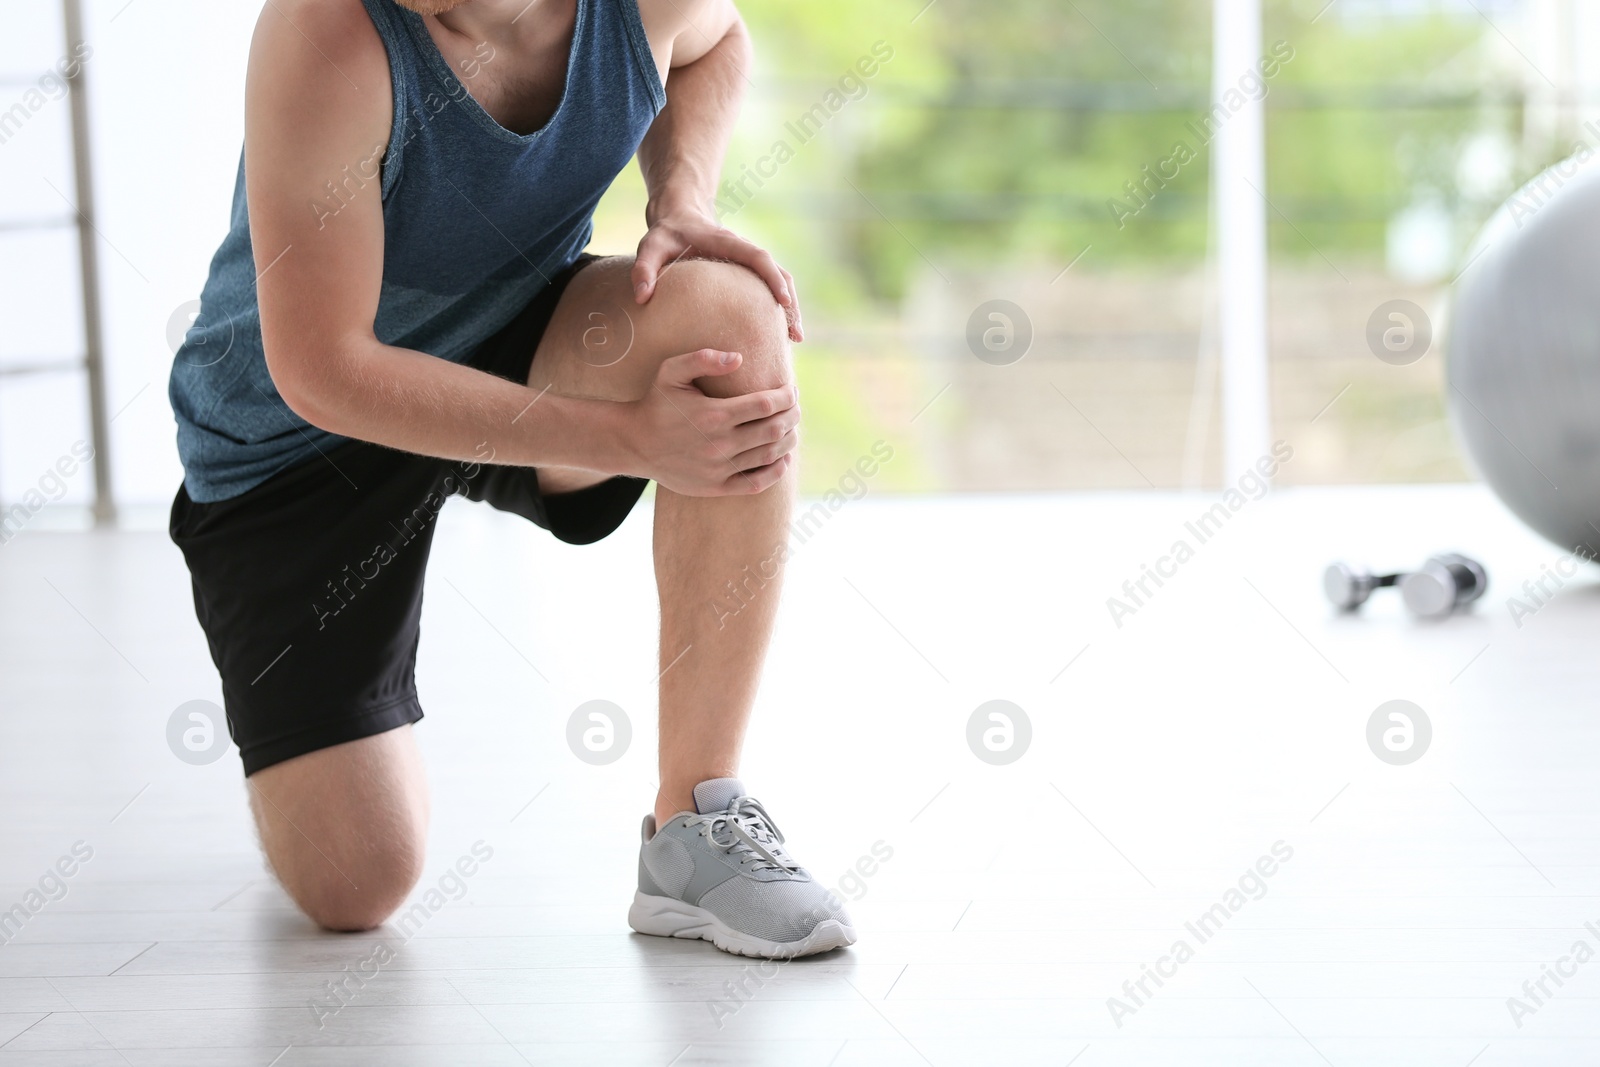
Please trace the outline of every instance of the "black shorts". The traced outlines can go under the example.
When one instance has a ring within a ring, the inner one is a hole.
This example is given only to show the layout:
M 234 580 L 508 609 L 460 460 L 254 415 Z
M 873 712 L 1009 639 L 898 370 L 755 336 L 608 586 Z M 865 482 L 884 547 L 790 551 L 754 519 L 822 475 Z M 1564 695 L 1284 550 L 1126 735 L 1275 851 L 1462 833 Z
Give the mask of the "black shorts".
M 619 477 L 587 489 L 545 498 L 532 468 L 463 463 L 419 456 L 360 441 L 347 441 L 229 500 L 196 504 L 180 486 L 172 507 L 169 533 L 188 561 L 197 613 L 221 677 L 230 734 L 240 750 L 246 775 L 301 754 L 376 734 L 422 718 L 414 678 L 424 577 L 436 516 L 447 498 L 456 494 L 523 516 L 570 544 L 592 544 L 620 526 L 647 485 L 643 479 Z M 468 364 L 518 383 L 525 383 L 536 348 L 567 282 L 594 258 L 585 256 L 556 278 L 508 326 L 476 350 Z

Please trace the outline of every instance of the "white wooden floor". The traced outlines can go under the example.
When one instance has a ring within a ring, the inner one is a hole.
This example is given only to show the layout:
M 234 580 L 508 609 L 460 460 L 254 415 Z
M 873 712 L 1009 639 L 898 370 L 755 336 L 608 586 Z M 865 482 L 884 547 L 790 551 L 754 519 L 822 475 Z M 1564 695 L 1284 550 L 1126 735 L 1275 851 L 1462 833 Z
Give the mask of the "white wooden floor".
M 219 698 L 178 554 L 158 532 L 97 535 L 28 531 L 0 552 L 0 909 L 20 904 L 76 842 L 93 855 L 0 946 L 0 1065 L 673 1064 L 1439 1065 L 1575 1064 L 1600 1062 L 1600 960 L 1582 963 L 1519 1021 L 1506 1004 L 1581 941 L 1600 950 L 1599 585 L 1587 571 L 1518 628 L 1505 598 L 1561 554 L 1523 531 L 1479 488 L 1290 491 L 1248 506 L 1118 629 L 1104 601 L 1166 551 L 1215 497 L 1153 494 L 850 500 L 794 557 L 792 584 L 745 771 L 803 859 L 831 884 L 879 844 L 893 856 L 849 887 L 862 940 L 856 948 L 766 971 L 700 943 L 639 938 L 625 928 L 639 817 L 652 797 L 652 602 L 643 511 L 609 544 L 574 550 L 471 504 L 451 504 L 434 552 L 420 676 L 428 717 L 419 729 L 436 793 L 429 886 L 449 891 L 415 934 L 323 935 L 298 916 L 264 871 L 248 828 L 236 754 L 193 767 L 168 750 L 166 721 L 184 701 Z M 1479 554 L 1495 582 L 1475 616 L 1419 626 L 1385 598 L 1360 618 L 1334 618 L 1320 601 L 1319 571 L 1332 558 L 1400 567 L 1444 548 Z M 572 709 L 596 697 L 619 703 L 635 727 L 631 750 L 605 767 L 579 761 L 564 740 Z M 1369 751 L 1366 724 L 1378 704 L 1400 697 L 1425 709 L 1434 732 L 1425 756 L 1397 767 Z M 1032 745 L 1015 763 L 988 765 L 967 748 L 968 717 L 990 699 L 1014 701 L 1031 719 Z M 1136 1003 L 1123 990 L 1182 939 L 1193 952 Z M 1293 856 L 1232 901 L 1227 893 L 1276 844 Z M 326 982 L 365 970 L 370 977 L 330 1016 Z M 445 874 L 478 841 L 494 852 L 470 880 Z M 1221 901 L 1227 919 L 1203 944 L 1186 926 Z M 1136 1009 L 1113 1019 L 1111 996 Z

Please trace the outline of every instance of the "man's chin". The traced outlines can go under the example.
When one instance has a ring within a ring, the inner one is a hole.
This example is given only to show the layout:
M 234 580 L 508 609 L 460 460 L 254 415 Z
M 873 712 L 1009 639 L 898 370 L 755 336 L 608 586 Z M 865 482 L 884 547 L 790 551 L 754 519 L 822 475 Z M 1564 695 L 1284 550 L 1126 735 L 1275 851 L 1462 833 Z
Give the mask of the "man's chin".
M 397 4 L 425 16 L 436 16 L 458 7 L 468 0 L 394 0 Z

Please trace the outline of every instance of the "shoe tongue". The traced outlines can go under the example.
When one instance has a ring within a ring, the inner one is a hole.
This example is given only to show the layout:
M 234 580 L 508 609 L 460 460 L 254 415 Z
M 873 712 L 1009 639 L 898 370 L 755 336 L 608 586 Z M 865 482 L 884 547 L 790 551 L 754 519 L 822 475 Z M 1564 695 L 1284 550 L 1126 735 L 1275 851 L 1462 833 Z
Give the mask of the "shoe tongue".
M 739 779 L 730 777 L 706 780 L 694 787 L 693 795 L 698 814 L 709 814 L 726 810 L 735 798 L 746 794 L 745 788 Z

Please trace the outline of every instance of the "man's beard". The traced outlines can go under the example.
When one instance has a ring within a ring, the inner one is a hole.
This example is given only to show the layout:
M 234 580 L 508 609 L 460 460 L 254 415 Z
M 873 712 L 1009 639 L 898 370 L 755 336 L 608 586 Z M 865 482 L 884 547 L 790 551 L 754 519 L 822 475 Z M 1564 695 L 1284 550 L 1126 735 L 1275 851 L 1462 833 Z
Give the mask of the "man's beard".
M 436 16 L 460 6 L 467 0 L 395 0 L 399 5 L 425 16 Z

